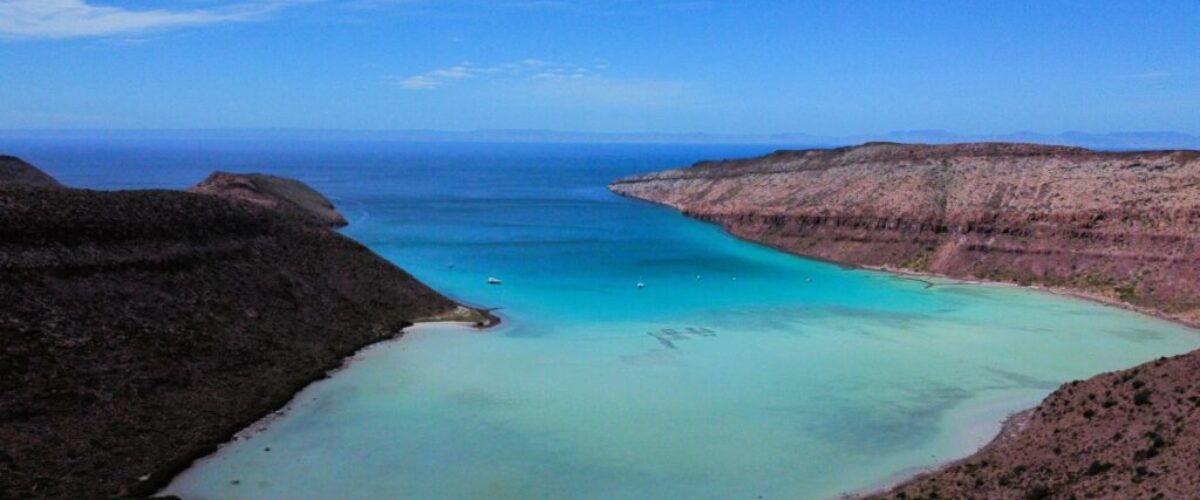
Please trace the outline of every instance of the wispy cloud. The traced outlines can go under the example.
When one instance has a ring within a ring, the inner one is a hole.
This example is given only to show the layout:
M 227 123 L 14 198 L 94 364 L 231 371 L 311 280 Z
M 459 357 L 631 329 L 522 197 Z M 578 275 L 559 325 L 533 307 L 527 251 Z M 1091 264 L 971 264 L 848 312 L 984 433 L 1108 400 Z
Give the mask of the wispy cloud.
M 1173 73 L 1166 71 L 1149 71 L 1147 72 L 1132 74 L 1122 75 L 1122 78 L 1131 79 L 1158 79 L 1170 77 Z
M 690 84 L 676 80 L 612 76 L 606 74 L 610 65 L 602 62 L 586 65 L 555 62 L 536 58 L 529 58 L 524 60 L 485 66 L 465 62 L 415 75 L 389 75 L 384 77 L 385 81 L 409 91 L 431 91 L 455 84 L 473 81 L 487 91 L 502 95 L 510 102 L 529 105 L 575 106 L 640 107 L 660 108 L 684 106 L 698 101 L 698 94 Z
M 213 0 L 205 2 L 216 6 L 203 8 L 144 8 L 97 4 L 95 0 L 0 0 L 0 39 L 52 39 L 94 37 L 135 34 L 144 32 L 229 23 L 259 21 L 284 8 L 302 4 L 325 4 L 327 8 L 355 10 L 400 9 L 411 12 L 482 12 L 492 9 L 519 9 L 564 11 L 580 13 L 610 13 L 632 9 L 691 9 L 711 4 L 706 1 L 631 2 L 624 0 L 589 1 L 577 0 L 288 0 Z
M 450 81 L 474 78 L 489 69 L 477 67 L 467 62 L 458 65 L 436 69 L 423 74 L 407 76 L 386 75 L 384 79 L 401 87 L 408 90 L 430 90 L 439 88 Z
M 94 5 L 85 0 L 0 0 L 0 37 L 13 38 L 70 38 L 108 36 L 184 27 L 259 20 L 280 9 L 299 4 L 316 2 L 321 0 L 249 0 L 206 9 L 158 9 L 136 10 L 122 7 Z
M 608 66 L 598 65 L 588 67 L 576 65 L 555 63 L 535 58 L 529 58 L 524 60 L 488 66 L 482 66 L 464 62 L 457 65 L 435 69 L 418 75 L 384 75 L 385 80 L 407 90 L 433 90 L 455 81 L 487 77 L 512 80 L 526 79 L 567 78 L 581 78 Z

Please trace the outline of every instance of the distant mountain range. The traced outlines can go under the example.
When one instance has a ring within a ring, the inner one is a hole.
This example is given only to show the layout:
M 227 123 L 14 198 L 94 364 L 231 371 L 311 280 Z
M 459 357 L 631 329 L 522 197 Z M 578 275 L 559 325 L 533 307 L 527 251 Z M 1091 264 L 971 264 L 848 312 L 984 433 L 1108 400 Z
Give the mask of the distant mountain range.
M 468 131 L 408 130 L 269 129 L 41 129 L 18 130 L 0 130 L 0 141 L 22 139 L 185 139 L 189 140 L 278 139 L 320 140 L 325 139 L 407 141 L 416 142 L 517 142 L 540 143 L 630 143 L 679 144 L 765 144 L 782 146 L 839 146 L 875 141 L 939 144 L 962 142 L 1013 142 L 1070 145 L 1099 149 L 1200 149 L 1200 136 L 1176 132 L 1125 132 L 1095 133 L 1072 131 L 1054 134 L 1026 131 L 1003 134 L 968 134 L 939 130 L 910 130 L 847 136 L 831 136 L 796 133 L 762 134 L 669 133 L 649 132 L 589 132 L 522 129 L 491 129 Z

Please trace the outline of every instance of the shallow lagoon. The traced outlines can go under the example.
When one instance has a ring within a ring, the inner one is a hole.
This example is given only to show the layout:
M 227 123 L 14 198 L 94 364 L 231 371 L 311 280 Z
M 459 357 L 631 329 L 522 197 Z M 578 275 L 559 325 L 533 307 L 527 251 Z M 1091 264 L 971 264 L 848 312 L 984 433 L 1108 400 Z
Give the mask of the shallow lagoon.
M 297 175 L 334 196 L 354 223 L 345 232 L 442 291 L 471 303 L 501 308 L 506 323 L 486 332 L 454 327 L 418 327 L 401 339 L 370 348 L 348 367 L 299 394 L 287 413 L 209 457 L 178 478 L 166 491 L 190 498 L 821 498 L 880 485 L 904 473 L 968 454 L 992 438 L 1006 414 L 1032 406 L 1062 382 L 1200 347 L 1198 333 L 1163 321 L 1077 300 L 1019 289 L 935 280 L 937 285 L 798 258 L 729 237 L 714 227 L 684 218 L 670 210 L 612 196 L 604 183 L 626 174 L 687 164 L 697 159 L 758 154 L 767 148 L 726 146 L 418 145 L 371 143 L 160 142 L 5 145 L 70 184 L 97 187 L 184 187 L 216 168 Z M 505 279 L 501 287 L 483 283 L 491 275 Z

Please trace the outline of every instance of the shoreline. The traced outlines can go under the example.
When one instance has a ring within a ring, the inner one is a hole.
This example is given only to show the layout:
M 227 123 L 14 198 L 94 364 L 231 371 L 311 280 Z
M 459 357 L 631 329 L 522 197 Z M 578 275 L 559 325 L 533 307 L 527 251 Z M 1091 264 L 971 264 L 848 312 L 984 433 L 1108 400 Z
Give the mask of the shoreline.
M 407 327 L 393 337 L 366 345 L 343 359 L 340 365 L 325 372 L 325 376 L 307 385 L 292 395 L 286 404 L 269 414 L 263 416 L 252 424 L 245 427 L 220 446 L 218 450 L 222 447 L 233 442 L 243 440 L 263 431 L 276 420 L 289 414 L 294 407 L 293 403 L 299 395 L 316 384 L 332 378 L 336 375 L 348 369 L 368 355 L 370 351 L 380 348 L 388 344 L 401 341 L 410 335 L 424 331 L 433 331 L 447 329 L 480 331 L 493 326 L 480 327 L 470 321 L 437 320 L 435 321 L 419 321 Z
M 1117 308 L 1161 320 L 1193 330 L 1200 330 L 1200 322 L 1191 322 L 1185 319 L 1171 316 L 1161 311 L 1133 305 L 1108 297 L 1079 290 L 1039 285 L 1022 285 L 1017 283 L 957 277 L 888 266 L 859 265 L 804 255 L 775 245 L 754 240 L 736 233 L 724 225 L 696 217 L 676 209 L 682 215 L 719 227 L 725 233 L 737 239 L 803 258 L 831 264 L 847 269 L 886 273 L 898 279 L 906 279 L 924 283 L 926 289 L 940 285 L 920 278 L 932 278 L 953 281 L 960 285 L 1003 287 L 1032 290 Z M 1030 417 L 1040 404 L 1012 414 L 1002 420 L 999 432 L 985 445 L 960 458 L 916 470 L 910 474 L 899 472 L 896 478 L 879 487 L 868 486 L 858 491 L 843 493 L 839 498 L 856 500 L 888 495 L 920 480 L 965 462 L 981 453 L 1014 439 L 1027 425 Z M 658 206 L 671 207 L 668 205 L 642 200 Z
M 325 368 L 318 374 L 294 384 L 283 397 L 273 399 L 263 407 L 270 407 L 264 412 L 256 412 L 257 416 L 251 420 L 237 424 L 233 430 L 223 433 L 221 438 L 214 438 L 197 445 L 180 459 L 167 463 L 137 482 L 126 487 L 120 496 L 127 497 L 158 497 L 180 475 L 188 470 L 197 462 L 215 454 L 225 445 L 242 440 L 262 430 L 262 426 L 269 425 L 275 420 L 286 415 L 298 395 L 315 384 L 327 379 L 348 368 L 364 353 L 380 345 L 400 340 L 415 329 L 422 328 L 452 326 L 483 331 L 499 325 L 503 320 L 489 310 L 466 306 L 456 300 L 459 305 L 479 312 L 491 321 L 481 326 L 474 323 L 459 321 L 417 321 L 401 327 L 391 335 L 371 341 L 355 349 L 353 353 L 339 360 L 336 365 Z
M 888 266 L 874 266 L 853 264 L 804 255 L 779 246 L 754 240 L 736 233 L 724 225 L 693 216 L 685 212 L 674 209 L 686 217 L 717 226 L 725 233 L 739 240 L 773 249 L 790 255 L 835 265 L 850 270 L 861 270 L 888 274 L 898 279 L 907 279 L 924 283 L 928 289 L 939 284 L 920 278 L 933 278 L 953 281 L 961 285 L 1004 287 L 1027 289 L 1059 296 L 1082 300 L 1155 318 L 1193 330 L 1200 330 L 1200 322 L 1194 322 L 1171 316 L 1161 311 L 1137 306 L 1108 297 L 1079 290 L 1039 285 L 1022 285 L 1017 283 L 957 277 Z M 858 491 L 844 493 L 838 497 L 853 500 L 872 498 L 890 494 L 920 480 L 965 462 L 975 456 L 1015 438 L 1025 427 L 1031 415 L 1041 403 L 1012 414 L 1001 421 L 1000 431 L 986 444 L 963 457 L 920 469 L 908 474 L 901 471 L 895 480 L 890 480 L 883 486 L 878 487 L 868 486 Z M 675 208 L 668 205 L 629 196 L 621 196 L 665 207 Z
M 1200 320 L 1190 320 L 1172 315 L 1152 308 L 1131 304 L 1097 293 L 1074 289 L 1033 284 L 1023 285 L 1013 282 L 986 280 L 970 277 L 958 277 L 883 265 L 875 266 L 850 263 L 806 255 L 777 245 L 756 240 L 738 233 L 728 226 L 668 204 L 624 194 L 612 189 L 610 184 L 610 191 L 620 197 L 670 209 L 685 217 L 716 226 L 724 233 L 739 240 L 803 258 L 835 265 L 844 269 L 885 273 L 897 279 L 907 279 L 923 283 L 929 288 L 940 285 L 922 278 L 932 278 L 952 281 L 962 285 L 1008 287 L 1031 290 L 1117 308 L 1171 323 L 1192 330 L 1200 330 Z M 882 486 L 866 486 L 861 490 L 842 493 L 838 498 L 855 499 L 865 499 L 890 494 L 908 485 L 964 462 L 981 453 L 1014 439 L 1026 426 L 1032 413 L 1038 408 L 1039 404 L 1010 415 L 1002 421 L 1000 431 L 986 444 L 963 457 L 918 470 L 910 474 L 900 471 L 895 479 Z
M 1102 294 L 1069 288 L 1049 286 L 1037 284 L 1024 285 L 1012 282 L 987 280 L 970 277 L 965 278 L 929 272 L 918 271 L 905 268 L 898 268 L 885 265 L 879 266 L 860 265 L 852 267 L 865 270 L 887 273 L 901 277 L 916 278 L 933 278 L 956 281 L 958 284 L 1003 287 L 1032 290 L 1045 293 L 1082 300 L 1106 306 L 1119 308 L 1131 312 L 1152 317 L 1192 329 L 1200 330 L 1200 320 L 1190 320 L 1174 316 L 1153 308 L 1131 304 Z M 807 258 L 811 258 L 800 254 L 787 252 Z
M 899 472 L 894 479 L 886 480 L 882 486 L 869 486 L 856 491 L 843 494 L 839 498 L 850 500 L 860 500 L 888 494 L 902 489 L 910 484 L 970 460 L 973 456 L 1001 445 L 1013 439 L 1023 431 L 1027 425 L 1032 414 L 1037 406 L 1008 415 L 1002 422 L 1000 429 L 996 435 L 983 446 L 966 456 L 930 466 L 921 468 L 911 473 Z
M 1175 316 L 1154 308 L 1127 303 L 1101 294 L 1070 288 L 1049 286 L 1037 284 L 1023 285 L 1014 282 L 987 280 L 974 277 L 959 277 L 884 265 L 876 266 L 852 263 L 808 255 L 790 250 L 784 247 L 761 241 L 739 234 L 726 225 L 669 204 L 625 194 L 611 188 L 618 183 L 608 183 L 609 192 L 619 197 L 655 206 L 667 208 L 685 217 L 718 227 L 726 234 L 744 242 L 769 248 L 791 255 L 838 266 L 846 269 L 879 272 L 911 278 L 936 278 L 956 281 L 965 284 L 1012 287 L 1035 290 L 1056 295 L 1069 297 L 1108 306 L 1114 307 L 1166 321 L 1192 329 L 1200 330 L 1200 318 L 1193 320 Z M 929 285 L 930 282 L 917 279 Z

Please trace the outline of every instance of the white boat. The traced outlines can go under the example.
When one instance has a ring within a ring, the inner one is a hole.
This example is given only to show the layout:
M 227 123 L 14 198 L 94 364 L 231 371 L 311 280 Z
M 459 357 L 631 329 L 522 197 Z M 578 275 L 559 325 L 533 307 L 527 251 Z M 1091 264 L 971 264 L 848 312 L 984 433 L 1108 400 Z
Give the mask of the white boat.
M 645 287 L 645 284 L 642 282 L 638 282 L 636 285 L 636 287 L 640 289 Z
M 503 282 L 499 279 L 494 277 L 488 277 L 487 282 L 488 284 L 493 285 L 498 285 L 502 283 Z

